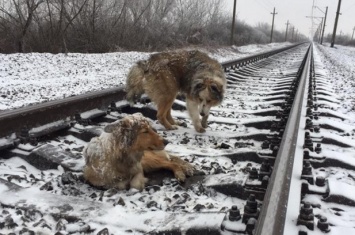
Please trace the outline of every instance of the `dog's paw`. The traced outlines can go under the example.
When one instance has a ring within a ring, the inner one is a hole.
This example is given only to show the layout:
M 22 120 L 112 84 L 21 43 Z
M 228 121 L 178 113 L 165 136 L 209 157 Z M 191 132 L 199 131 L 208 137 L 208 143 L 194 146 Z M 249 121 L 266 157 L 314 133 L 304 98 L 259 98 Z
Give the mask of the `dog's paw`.
M 202 122 L 201 124 L 203 128 L 207 128 L 208 126 L 207 120 L 206 122 Z
M 187 163 L 186 165 L 185 163 L 182 167 L 185 174 L 189 176 L 193 176 L 195 169 L 191 164 Z
M 192 176 L 193 175 L 195 170 L 194 166 L 190 164 L 190 163 L 183 160 L 182 159 L 182 163 L 180 165 L 181 169 L 183 170 L 184 174 L 188 176 Z
M 186 176 L 183 171 L 179 170 L 177 171 L 175 171 L 174 174 L 175 177 L 178 181 L 183 182 L 185 181 L 186 177 Z
M 197 132 L 202 133 L 206 132 L 205 128 L 204 128 L 201 126 L 196 126 L 195 129 Z
M 207 128 L 208 126 L 207 117 L 209 116 L 204 116 L 201 121 L 201 124 L 203 128 Z
M 133 188 L 138 189 L 136 190 L 142 191 L 144 189 L 145 185 L 145 184 L 148 180 L 147 178 L 143 177 L 135 177 L 135 179 L 134 177 L 130 183 L 130 187 Z
M 179 121 L 174 119 L 168 119 L 168 122 L 172 125 L 179 125 Z
M 177 130 L 178 128 L 178 126 L 176 125 L 171 125 L 165 128 L 168 130 Z
M 180 170 L 178 170 L 174 172 L 175 178 L 179 180 L 181 182 L 185 182 L 186 178 L 186 176 L 192 176 L 194 172 L 194 168 L 190 165 L 185 165 L 185 164 L 180 166 Z
M 174 171 L 174 174 L 177 179 L 182 182 L 184 182 L 186 178 L 186 176 L 192 176 L 194 173 L 195 168 L 189 162 L 185 161 L 180 158 L 175 156 L 171 156 L 171 161 L 178 165 Z

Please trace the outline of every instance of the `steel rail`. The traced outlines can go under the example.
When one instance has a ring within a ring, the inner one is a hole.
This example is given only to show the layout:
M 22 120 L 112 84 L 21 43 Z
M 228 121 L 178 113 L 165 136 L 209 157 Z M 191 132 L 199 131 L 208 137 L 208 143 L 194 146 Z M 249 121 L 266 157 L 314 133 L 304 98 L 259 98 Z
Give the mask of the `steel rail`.
M 59 100 L 56 100 L 38 104 L 17 109 L 0 112 L 0 137 L 3 137 L 12 133 L 19 133 L 22 128 L 32 128 L 63 119 L 74 116 L 75 114 L 97 108 L 107 109 L 112 102 L 124 99 L 125 93 L 123 87 L 118 87 L 92 92 Z
M 290 49 L 298 46 L 307 42 L 302 42 L 304 43 L 296 44 L 292 45 L 266 52 L 250 56 L 245 57 L 235 60 L 222 63 L 222 65 L 227 72 L 230 69 L 241 68 L 239 67 L 245 66 L 249 64 L 260 60 L 271 56 L 276 54 Z
M 288 201 L 294 161 L 295 158 L 296 146 L 301 117 L 305 92 L 306 79 L 308 78 L 309 73 L 312 49 L 311 48 L 312 44 L 306 53 L 304 67 L 300 78 L 298 87 L 286 126 L 274 166 L 265 195 L 262 208 L 260 213 L 255 232 L 254 235 L 283 235 L 285 226 Z
M 112 102 L 116 102 L 124 99 L 125 95 L 124 87 L 117 87 L 88 93 L 72 97 L 47 102 L 7 111 L 0 112 L 0 137 L 5 137 L 13 133 L 20 133 L 23 128 L 29 129 L 67 118 L 79 113 L 98 108 L 99 109 L 106 110 Z M 235 60 L 221 63 L 225 70 L 238 68 L 265 58 L 301 45 L 302 44 L 296 44 L 254 55 Z

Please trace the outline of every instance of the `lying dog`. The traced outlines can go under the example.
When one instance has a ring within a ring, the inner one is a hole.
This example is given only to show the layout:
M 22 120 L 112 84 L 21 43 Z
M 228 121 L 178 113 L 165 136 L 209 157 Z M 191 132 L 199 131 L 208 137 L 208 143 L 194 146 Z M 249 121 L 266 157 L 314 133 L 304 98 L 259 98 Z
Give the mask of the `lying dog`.
M 171 115 L 171 111 L 172 105 L 179 91 L 186 96 L 187 109 L 192 120 L 194 127 L 197 132 L 205 132 L 208 117 L 211 107 L 218 105 L 222 102 L 226 87 L 226 80 L 224 72 L 221 66 L 216 60 L 212 59 L 206 54 L 196 50 L 194 51 L 186 51 L 166 52 L 154 54 L 146 61 L 138 61 L 131 69 L 127 77 L 126 83 L 127 99 L 131 104 L 139 99 L 143 93 L 146 93 L 149 97 L 157 106 L 157 118 L 162 125 L 168 130 L 177 129 L 176 122 Z M 201 114 L 202 120 L 199 119 Z
M 104 132 L 98 137 L 94 137 L 86 147 L 83 152 L 85 157 L 86 165 L 84 169 L 84 177 L 91 185 L 107 188 L 127 189 L 129 187 L 141 190 L 144 188 L 147 179 L 144 176 L 144 171 L 147 172 L 162 169 L 167 169 L 173 171 L 176 178 L 181 181 L 185 180 L 186 175 L 193 175 L 193 168 L 190 164 L 175 156 L 169 156 L 163 149 L 168 142 L 158 135 L 148 122 L 142 115 L 137 113 L 137 114 L 127 116 L 120 120 L 107 125 L 104 129 Z

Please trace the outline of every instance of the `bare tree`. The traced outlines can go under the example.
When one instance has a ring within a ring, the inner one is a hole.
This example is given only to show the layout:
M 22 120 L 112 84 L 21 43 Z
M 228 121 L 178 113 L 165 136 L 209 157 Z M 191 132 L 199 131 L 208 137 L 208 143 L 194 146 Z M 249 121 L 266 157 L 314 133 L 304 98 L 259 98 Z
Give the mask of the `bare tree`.
M 0 34 L 5 36 L 0 37 L 0 52 L 14 52 L 33 51 L 58 53 L 59 52 L 104 52 L 120 50 L 161 50 L 169 48 L 176 48 L 191 45 L 217 46 L 228 45 L 230 36 L 229 27 L 231 20 L 222 9 L 225 0 L 207 0 L 203 1 L 189 0 L 10 0 L 0 1 Z M 236 45 L 241 45 L 249 43 L 265 43 L 265 37 L 270 33 L 264 30 L 269 26 L 266 24 L 253 27 L 239 20 L 237 24 L 238 30 L 234 36 Z M 274 32 L 276 42 L 280 33 Z
M 74 0 L 70 1 L 58 0 L 53 0 L 57 2 L 58 3 L 53 6 L 60 12 L 59 15 L 59 23 L 58 21 L 59 28 L 58 33 L 61 40 L 61 52 L 66 53 L 68 52 L 66 38 L 67 32 L 69 28 L 69 26 L 73 26 L 74 28 L 73 22 L 79 15 L 86 5 L 89 0 Z
M 20 52 L 24 52 L 25 38 L 28 31 L 30 27 L 36 10 L 39 6 L 41 4 L 45 1 L 43 0 L 13 0 L 10 4 L 14 7 L 14 11 L 13 12 L 11 7 L 9 11 L 8 11 L 2 6 L 0 7 L 0 11 L 2 12 L 9 17 L 12 21 L 12 23 L 14 23 L 19 27 L 21 31 L 17 37 L 18 47 L 18 51 Z

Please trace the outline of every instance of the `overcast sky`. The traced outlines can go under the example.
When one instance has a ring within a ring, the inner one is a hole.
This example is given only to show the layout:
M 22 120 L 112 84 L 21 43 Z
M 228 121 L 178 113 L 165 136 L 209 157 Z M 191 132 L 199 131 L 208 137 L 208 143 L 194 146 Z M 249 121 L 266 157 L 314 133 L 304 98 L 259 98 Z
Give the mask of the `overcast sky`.
M 312 26 L 312 19 L 307 17 L 312 16 L 312 9 L 313 2 L 316 7 L 313 10 L 313 15 L 316 17 L 324 17 L 326 6 L 328 6 L 328 13 L 326 22 L 325 35 L 333 32 L 334 25 L 338 2 L 340 0 L 237 0 L 236 12 L 237 14 L 237 19 L 241 20 L 250 25 L 254 26 L 261 22 L 272 23 L 272 16 L 273 8 L 275 7 L 277 15 L 275 15 L 275 26 L 277 30 L 285 31 L 287 20 L 301 33 L 309 38 Z M 341 33 L 352 36 L 353 30 L 355 26 L 355 0 L 342 0 L 340 10 L 341 14 L 338 21 L 337 34 Z M 234 0 L 225 0 L 226 7 L 227 9 L 232 18 Z M 321 20 L 320 18 L 314 18 L 314 28 L 316 29 Z

